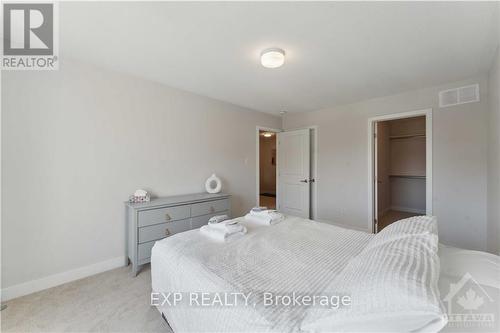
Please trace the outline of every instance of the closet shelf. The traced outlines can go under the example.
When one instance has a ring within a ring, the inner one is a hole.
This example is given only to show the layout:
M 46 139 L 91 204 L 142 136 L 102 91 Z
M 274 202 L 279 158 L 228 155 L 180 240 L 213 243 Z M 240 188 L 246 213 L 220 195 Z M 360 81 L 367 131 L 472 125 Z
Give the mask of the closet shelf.
M 391 174 L 393 175 L 389 175 L 389 177 L 401 178 L 418 179 L 426 179 L 426 176 L 424 175 L 397 175 Z
M 389 139 L 400 139 L 417 138 L 424 138 L 427 136 L 424 134 L 405 134 L 407 135 L 402 135 L 390 136 Z

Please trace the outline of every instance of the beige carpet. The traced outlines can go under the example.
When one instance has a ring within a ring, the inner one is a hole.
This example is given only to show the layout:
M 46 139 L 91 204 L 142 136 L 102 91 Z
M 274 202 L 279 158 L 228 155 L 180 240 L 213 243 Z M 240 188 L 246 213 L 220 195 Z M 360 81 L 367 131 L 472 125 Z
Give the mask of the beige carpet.
M 148 264 L 138 276 L 134 278 L 130 274 L 130 267 L 120 268 L 9 301 L 7 309 L 1 311 L 1 332 L 171 332 L 158 311 L 150 306 L 151 276 Z

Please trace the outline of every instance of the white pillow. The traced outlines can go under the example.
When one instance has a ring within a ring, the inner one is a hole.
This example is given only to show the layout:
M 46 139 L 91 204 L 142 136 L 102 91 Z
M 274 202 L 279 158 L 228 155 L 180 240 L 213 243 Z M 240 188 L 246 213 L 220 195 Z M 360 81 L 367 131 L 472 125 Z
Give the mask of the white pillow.
M 388 242 L 400 239 L 406 237 L 411 237 L 415 235 L 428 234 L 433 234 L 437 236 L 438 232 L 437 225 L 437 219 L 433 216 L 416 216 L 397 221 L 386 227 L 372 238 L 365 249 L 365 251 Z
M 351 296 L 352 305 L 337 310 L 318 307 L 310 308 L 307 312 L 301 326 L 302 330 L 318 332 L 348 331 L 411 332 L 415 331 L 438 331 L 447 324 L 447 318 L 441 303 L 437 284 L 439 276 L 438 239 L 436 232 L 436 220 L 432 218 L 424 218 L 419 220 L 415 219 L 400 222 L 392 228 L 375 236 L 361 253 L 350 261 L 338 277 L 330 285 L 324 293 Z
M 460 280 L 465 274 L 469 273 L 477 283 L 498 289 L 500 289 L 500 256 L 485 252 L 457 248 L 439 244 L 440 270 L 441 277 L 445 276 L 450 277 L 456 282 Z

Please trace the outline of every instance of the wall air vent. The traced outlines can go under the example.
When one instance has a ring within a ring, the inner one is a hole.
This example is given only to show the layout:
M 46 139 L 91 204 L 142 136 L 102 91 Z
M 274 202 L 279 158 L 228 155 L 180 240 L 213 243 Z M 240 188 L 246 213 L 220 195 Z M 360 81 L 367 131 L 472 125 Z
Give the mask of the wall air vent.
M 439 106 L 440 108 L 458 105 L 467 103 L 478 102 L 480 98 L 479 97 L 479 84 L 475 84 L 462 87 L 446 90 L 439 92 Z

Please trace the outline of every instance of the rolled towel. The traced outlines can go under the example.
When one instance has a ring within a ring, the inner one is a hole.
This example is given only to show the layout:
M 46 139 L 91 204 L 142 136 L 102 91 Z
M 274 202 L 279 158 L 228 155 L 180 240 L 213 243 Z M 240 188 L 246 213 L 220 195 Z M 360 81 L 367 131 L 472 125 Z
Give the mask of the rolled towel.
M 242 227 L 239 232 L 234 232 L 230 233 L 221 229 L 212 227 L 207 225 L 200 227 L 200 232 L 208 237 L 212 239 L 220 242 L 224 242 L 234 238 L 237 238 L 246 234 L 247 230 L 244 226 L 240 226 Z
M 284 215 L 280 213 L 276 212 L 273 213 L 275 214 L 261 215 L 255 215 L 250 213 L 245 215 L 245 220 L 258 224 L 265 225 L 271 225 L 276 224 L 284 220 Z
M 217 224 L 229 219 L 228 215 L 218 215 L 210 218 L 208 222 L 210 224 Z

